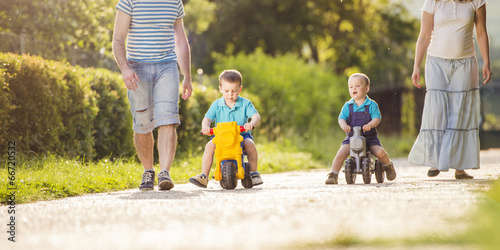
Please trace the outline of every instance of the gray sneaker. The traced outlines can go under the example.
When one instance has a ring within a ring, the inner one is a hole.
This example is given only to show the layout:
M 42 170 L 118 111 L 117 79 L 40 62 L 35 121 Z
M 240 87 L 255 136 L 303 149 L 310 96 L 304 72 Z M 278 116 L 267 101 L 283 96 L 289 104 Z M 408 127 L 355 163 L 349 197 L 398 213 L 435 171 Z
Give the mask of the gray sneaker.
M 202 174 L 195 176 L 190 178 L 189 181 L 190 182 L 195 185 L 199 187 L 206 188 L 207 188 L 208 180 L 208 178 Z
M 332 172 L 330 172 L 331 173 L 328 173 L 326 181 L 325 179 L 325 184 L 338 184 L 338 175 L 339 175 L 338 173 L 336 174 Z
M 158 184 L 159 190 L 169 190 L 173 188 L 174 187 L 174 183 L 173 182 L 171 179 L 168 171 L 164 170 L 165 171 L 161 171 L 158 176 Z
M 252 180 L 253 186 L 255 186 L 263 184 L 263 181 L 261 177 L 259 172 L 257 170 L 256 172 L 252 172 L 250 175 Z
M 152 171 L 144 171 L 143 175 L 142 176 L 142 180 L 139 189 L 142 191 L 147 191 L 154 190 L 154 186 L 155 174 L 154 170 Z
M 391 181 L 395 179 L 396 178 L 396 174 L 392 160 L 389 165 L 385 166 L 383 166 L 383 167 L 386 172 L 386 174 L 387 180 Z

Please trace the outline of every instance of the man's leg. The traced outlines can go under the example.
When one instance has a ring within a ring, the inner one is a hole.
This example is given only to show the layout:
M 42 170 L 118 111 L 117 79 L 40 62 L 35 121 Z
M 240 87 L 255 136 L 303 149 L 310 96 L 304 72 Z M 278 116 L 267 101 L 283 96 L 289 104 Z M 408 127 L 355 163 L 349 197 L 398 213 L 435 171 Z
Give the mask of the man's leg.
M 160 171 L 165 170 L 170 171 L 171 166 L 174 159 L 176 149 L 177 139 L 175 125 L 166 125 L 159 127 L 158 136 L 158 141 L 157 145 L 159 153 Z
M 158 134 L 158 141 L 157 145 L 159 154 L 160 167 L 160 171 L 158 184 L 160 190 L 170 190 L 174 185 L 170 177 L 169 172 L 175 155 L 177 140 L 175 125 L 165 125 L 159 127 Z
M 155 172 L 153 166 L 154 139 L 153 138 L 152 132 L 145 134 L 141 134 L 134 132 L 133 138 L 136 151 L 140 160 L 143 165 L 145 171 L 144 171 L 139 189 L 144 191 L 147 190 L 154 190 Z
M 153 161 L 154 155 L 153 156 L 154 148 L 154 140 L 152 132 L 145 134 L 141 134 L 134 132 L 134 143 L 138 156 L 140 160 L 143 165 L 145 171 L 148 170 L 152 170 L 154 171 L 153 165 Z

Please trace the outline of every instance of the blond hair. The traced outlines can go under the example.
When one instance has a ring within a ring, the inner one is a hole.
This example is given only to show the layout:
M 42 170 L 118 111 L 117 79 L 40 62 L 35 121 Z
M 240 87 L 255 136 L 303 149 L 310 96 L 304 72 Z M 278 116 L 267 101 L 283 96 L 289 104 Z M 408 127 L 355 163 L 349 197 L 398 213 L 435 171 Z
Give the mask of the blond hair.
M 362 78 L 365 82 L 367 86 L 370 86 L 370 80 L 368 76 L 362 73 L 355 73 L 353 74 L 349 77 L 349 81 L 351 78 L 357 77 Z

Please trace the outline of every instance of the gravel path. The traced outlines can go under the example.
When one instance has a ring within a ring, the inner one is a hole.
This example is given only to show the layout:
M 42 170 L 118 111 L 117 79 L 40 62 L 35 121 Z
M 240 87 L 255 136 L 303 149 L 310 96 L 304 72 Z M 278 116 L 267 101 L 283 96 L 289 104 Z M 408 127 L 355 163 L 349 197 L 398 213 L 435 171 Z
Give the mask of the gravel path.
M 0 249 L 178 249 L 271 249 L 283 249 L 297 243 L 326 241 L 344 234 L 365 239 L 403 237 L 434 233 L 452 233 L 464 228 L 465 224 L 456 222 L 457 218 L 471 213 L 481 197 L 481 190 L 487 189 L 490 183 L 500 175 L 500 149 L 481 151 L 481 170 L 468 172 L 476 177 L 472 180 L 458 181 L 454 180 L 454 171 L 444 172 L 434 178 L 426 177 L 427 168 L 411 166 L 403 159 L 395 159 L 395 164 L 398 177 L 395 181 L 379 184 L 363 185 L 361 175 L 353 186 L 345 184 L 344 175 L 340 176 L 340 185 L 324 186 L 327 170 L 320 170 L 263 175 L 264 184 L 252 189 L 243 189 L 240 184 L 236 190 L 223 190 L 213 179 L 207 189 L 201 189 L 191 184 L 177 184 L 172 191 L 140 192 L 136 189 L 110 193 L 88 195 L 51 201 L 16 205 L 16 243 L 7 241 L 8 235 L 3 229 Z M 5 230 L 8 217 L 6 206 L 1 206 L 0 217 Z

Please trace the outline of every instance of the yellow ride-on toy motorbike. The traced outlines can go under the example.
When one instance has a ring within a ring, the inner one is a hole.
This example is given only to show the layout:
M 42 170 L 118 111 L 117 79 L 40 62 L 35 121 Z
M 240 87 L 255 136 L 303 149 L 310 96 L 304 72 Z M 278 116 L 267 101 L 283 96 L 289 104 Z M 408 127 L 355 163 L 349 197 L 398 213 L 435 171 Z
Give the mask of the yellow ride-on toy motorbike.
M 239 134 L 245 131 L 244 126 L 238 126 L 236 122 L 223 122 L 217 123 L 216 127 L 210 129 L 210 134 L 214 136 L 212 141 L 216 146 L 214 156 L 215 154 L 216 167 L 214 177 L 216 181 L 219 181 L 223 189 L 235 189 L 237 185 L 238 180 L 240 180 L 244 188 L 252 188 L 253 186 L 252 180 L 250 176 L 250 168 L 249 163 L 245 161 L 246 153 L 243 148 L 243 137 Z

